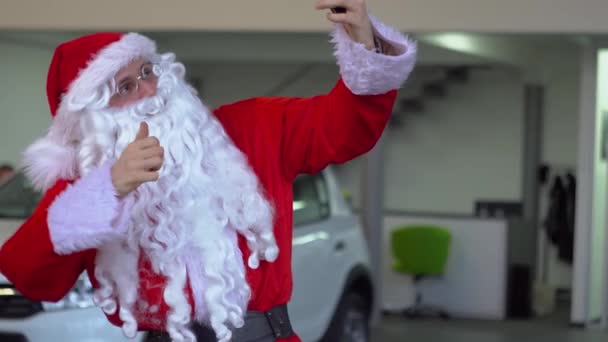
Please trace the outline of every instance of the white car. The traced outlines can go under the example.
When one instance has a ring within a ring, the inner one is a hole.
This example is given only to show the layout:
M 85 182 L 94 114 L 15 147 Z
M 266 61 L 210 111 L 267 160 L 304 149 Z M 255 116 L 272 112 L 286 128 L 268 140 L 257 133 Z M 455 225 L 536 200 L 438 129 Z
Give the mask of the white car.
M 373 286 L 370 273 L 367 247 L 358 219 L 352 212 L 342 195 L 332 171 L 328 168 L 317 175 L 301 175 L 294 183 L 294 217 L 293 262 L 294 290 L 289 309 L 293 327 L 303 341 L 342 342 L 369 342 L 369 315 L 372 305 Z M 111 325 L 100 309 L 94 306 L 91 299 L 92 289 L 86 276 L 81 277 L 71 292 L 58 303 L 34 302 L 19 295 L 4 276 L 0 276 L 0 342 L 114 342 L 127 341 L 146 342 L 146 335 L 142 332 L 133 340 L 125 338 L 121 330 Z M 27 187 L 23 175 L 18 174 L 0 188 L 0 244 L 9 238 L 37 205 L 40 195 Z

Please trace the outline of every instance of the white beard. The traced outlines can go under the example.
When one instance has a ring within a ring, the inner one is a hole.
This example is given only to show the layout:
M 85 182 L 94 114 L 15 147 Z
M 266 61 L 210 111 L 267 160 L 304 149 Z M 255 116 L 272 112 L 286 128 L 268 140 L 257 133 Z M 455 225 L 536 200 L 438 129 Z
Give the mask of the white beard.
M 122 328 L 127 336 L 134 336 L 138 330 L 133 311 L 138 304 L 138 261 L 141 251 L 150 259 L 154 272 L 165 276 L 168 282 L 162 296 L 171 309 L 164 324 L 173 341 L 196 341 L 188 326 L 194 309 L 196 319 L 211 326 L 216 333 L 218 341 L 230 341 L 232 327 L 241 327 L 250 297 L 250 289 L 246 281 L 242 255 L 237 244 L 237 232 L 244 236 L 252 253 L 248 261 L 249 267 L 257 268 L 260 260 L 274 261 L 279 253 L 272 230 L 273 225 L 272 208 L 264 196 L 260 184 L 242 152 L 237 149 L 224 132 L 223 128 L 185 82 L 183 65 L 175 63 L 173 55 L 164 55 L 159 66 L 160 74 L 157 95 L 122 110 L 91 110 L 83 117 L 81 128 L 84 138 L 79 149 L 80 174 L 84 176 L 92 169 L 109 160 L 116 160 L 129 143 L 133 141 L 141 121 L 148 122 L 151 136 L 156 136 L 166 151 L 159 181 L 143 184 L 129 195 L 133 201 L 127 235 L 124 239 L 107 244 L 98 249 L 95 274 L 101 286 L 95 293 L 96 303 L 108 314 L 114 313 L 120 303 L 119 315 L 124 323 Z M 188 276 L 193 291 L 195 308 L 190 307 L 184 291 Z

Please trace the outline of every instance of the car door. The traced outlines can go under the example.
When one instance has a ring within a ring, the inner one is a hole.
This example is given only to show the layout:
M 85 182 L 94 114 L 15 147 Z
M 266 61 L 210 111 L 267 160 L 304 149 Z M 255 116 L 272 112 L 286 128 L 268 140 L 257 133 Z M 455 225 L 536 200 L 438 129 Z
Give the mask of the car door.
M 340 243 L 337 239 L 342 229 L 336 226 L 337 222 L 332 216 L 330 204 L 330 198 L 331 194 L 323 173 L 313 175 L 303 175 L 297 178 L 294 183 L 294 199 L 293 203 L 294 220 L 293 256 L 292 261 L 294 285 L 294 291 L 289 307 L 294 327 L 303 341 L 313 341 L 320 338 L 332 317 L 334 308 L 344 283 L 342 266 L 344 262 L 341 258 L 342 253 Z

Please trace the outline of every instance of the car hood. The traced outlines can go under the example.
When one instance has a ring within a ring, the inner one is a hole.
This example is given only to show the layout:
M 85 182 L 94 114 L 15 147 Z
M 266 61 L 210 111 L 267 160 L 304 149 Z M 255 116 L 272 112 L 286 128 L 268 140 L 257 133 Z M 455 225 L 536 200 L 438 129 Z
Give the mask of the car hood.
M 23 219 L 0 219 L 0 246 L 4 244 L 18 229 L 23 223 Z M 10 283 L 0 272 L 0 284 L 5 284 Z
M 23 223 L 23 219 L 0 219 L 0 245 L 3 245 L 18 229 Z

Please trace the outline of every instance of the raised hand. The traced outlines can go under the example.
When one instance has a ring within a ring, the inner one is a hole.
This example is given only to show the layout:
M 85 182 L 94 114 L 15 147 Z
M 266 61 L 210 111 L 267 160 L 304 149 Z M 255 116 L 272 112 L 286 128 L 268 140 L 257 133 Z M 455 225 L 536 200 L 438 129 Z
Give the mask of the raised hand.
M 332 22 L 342 24 L 349 35 L 355 41 L 364 44 L 367 48 L 371 50 L 375 48 L 374 39 L 374 35 L 365 0 L 318 0 L 315 7 L 319 10 L 331 10 L 334 8 L 341 8 L 336 11 L 331 11 L 327 13 L 327 18 Z
M 119 197 L 124 197 L 143 183 L 159 180 L 159 171 L 163 163 L 164 155 L 164 151 L 157 138 L 149 136 L 149 132 L 148 125 L 143 121 L 135 138 L 124 150 L 118 160 L 113 166 L 111 170 L 112 182 L 116 190 Z

